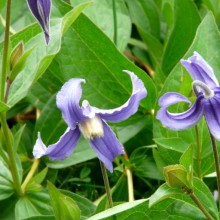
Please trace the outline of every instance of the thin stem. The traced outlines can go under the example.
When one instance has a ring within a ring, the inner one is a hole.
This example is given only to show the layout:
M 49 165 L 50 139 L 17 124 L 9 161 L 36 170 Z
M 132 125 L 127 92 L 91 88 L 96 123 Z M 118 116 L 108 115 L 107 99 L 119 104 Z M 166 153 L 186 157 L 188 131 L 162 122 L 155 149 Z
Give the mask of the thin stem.
M 37 169 L 39 164 L 40 160 L 35 158 L 31 168 L 29 172 L 21 186 L 22 192 L 25 193 L 25 190 L 27 185 L 30 181 Z
M 218 152 L 217 146 L 214 138 L 212 134 L 209 131 L 211 140 L 213 150 L 215 165 L 216 172 L 217 176 L 217 180 L 218 192 L 218 199 L 219 211 L 220 209 L 220 200 L 219 196 L 220 188 L 220 171 L 219 167 L 220 169 L 219 165 Z
M 130 168 L 126 166 L 125 169 L 126 175 L 127 177 L 128 191 L 129 202 L 131 202 L 135 200 L 134 195 L 134 190 L 133 179 L 132 172 Z M 124 147 L 125 154 L 123 156 L 125 160 L 129 161 L 129 159 Z
M 1 113 L 0 115 L 2 130 L 3 128 L 3 133 L 4 135 L 7 148 L 7 150 L 9 158 L 9 166 L 12 176 L 15 189 L 18 195 L 23 195 L 21 188 L 21 183 L 20 185 L 18 170 L 16 164 L 16 159 L 15 152 L 14 152 L 12 140 L 10 136 L 9 130 L 6 119 L 6 115 L 5 113 Z
M 131 202 L 135 200 L 134 195 L 133 179 L 132 173 L 130 169 L 127 167 L 125 169 L 127 177 L 128 188 L 128 192 L 129 202 Z
M 202 179 L 201 170 L 201 146 L 199 138 L 198 126 L 196 124 L 195 129 L 196 136 L 197 148 L 197 160 L 198 172 L 198 176 L 201 180 Z
M 108 177 L 105 166 L 104 165 L 100 160 L 100 164 L 103 177 L 105 188 L 109 204 L 109 207 L 112 208 L 113 206 L 112 196 L 111 195 L 109 182 Z
M 214 219 L 209 213 L 199 200 L 195 194 L 194 194 L 192 190 L 188 189 L 186 189 L 186 190 L 190 197 L 191 197 L 198 207 L 203 213 L 207 218 L 209 220 L 214 220 Z
M 9 92 L 11 84 L 11 80 L 9 79 L 7 79 L 7 83 L 5 95 L 4 100 L 5 103 L 7 103 L 8 99 Z
M 6 23 L 5 27 L 4 42 L 3 54 L 2 61 L 2 71 L 0 75 L 0 82 L 1 86 L 0 91 L 0 100 L 3 101 L 4 101 L 5 84 L 6 80 L 7 65 L 8 55 L 9 40 L 10 34 L 10 16 L 11 10 L 10 12 L 11 4 L 11 0 L 7 0 L 6 17 Z
M 116 46 L 117 44 L 117 17 L 116 8 L 116 4 L 115 0 L 112 0 L 113 9 L 113 13 L 114 25 L 114 38 L 113 39 Z

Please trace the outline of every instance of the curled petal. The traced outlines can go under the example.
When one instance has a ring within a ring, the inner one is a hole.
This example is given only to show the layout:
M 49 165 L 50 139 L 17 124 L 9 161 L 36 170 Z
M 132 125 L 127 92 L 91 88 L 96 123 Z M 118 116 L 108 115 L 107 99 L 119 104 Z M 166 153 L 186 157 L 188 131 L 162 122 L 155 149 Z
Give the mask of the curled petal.
M 108 125 L 103 121 L 102 120 L 103 125 L 104 133 L 103 137 L 99 138 L 95 138 L 91 140 L 90 139 L 90 144 L 93 149 L 96 153 L 99 159 L 100 160 L 104 163 L 105 167 L 111 172 L 113 172 L 113 167 L 112 162 L 115 158 L 117 155 L 124 154 L 124 150 L 123 147 L 116 137 L 114 133 Z
M 39 158 L 45 155 L 49 156 L 51 160 L 62 160 L 69 156 L 73 151 L 78 142 L 80 136 L 80 132 L 77 126 L 74 130 L 71 130 L 69 127 L 65 132 L 60 138 L 57 143 L 50 145 L 46 148 L 41 139 L 39 135 L 36 143 L 34 147 L 33 154 L 36 158 Z
M 96 114 L 97 114 L 102 118 L 108 121 L 115 122 L 119 122 L 124 120 L 128 118 L 132 115 L 137 111 L 141 100 L 146 97 L 147 93 L 147 91 L 143 83 L 134 73 L 127 70 L 124 70 L 131 78 L 133 90 L 132 89 L 132 94 L 128 101 L 124 104 L 121 106 L 117 108 L 108 110 L 100 109 L 93 107 L 95 110 Z
M 182 65 L 185 67 L 190 74 L 193 79 L 193 80 L 197 80 L 201 81 L 211 88 L 213 88 L 219 85 L 218 81 L 214 74 L 212 67 L 201 57 L 201 55 L 196 52 L 195 51 L 193 56 L 192 56 L 187 60 L 181 60 Z
M 186 129 L 194 125 L 199 121 L 203 114 L 203 106 L 202 102 L 204 98 L 202 94 L 200 93 L 196 101 L 191 107 L 190 109 L 182 113 L 170 113 L 167 109 L 169 106 L 178 102 L 189 102 L 189 100 L 185 97 L 177 93 L 167 93 L 159 100 L 161 107 L 161 108 L 157 113 L 157 114 L 156 118 L 161 121 L 162 124 L 168 128 L 169 128 L 173 130 L 179 130 Z M 173 98 L 173 103 L 172 101 Z
M 50 15 L 51 5 L 51 0 L 27 0 L 29 7 L 31 11 L 40 24 L 44 32 L 45 36 L 46 43 L 48 44 L 50 39 L 49 32 Z
M 82 93 L 81 83 L 86 81 L 84 79 L 80 79 L 76 78 L 75 79 L 71 79 L 63 85 L 61 89 L 58 93 L 56 99 L 57 107 L 61 110 L 62 114 L 62 116 L 65 121 L 71 129 L 74 129 L 77 123 L 83 120 L 89 119 L 88 118 L 88 117 L 84 115 L 79 103 Z
M 191 103 L 188 98 L 178 93 L 174 92 L 167 92 L 169 93 L 165 93 L 159 100 L 159 106 L 164 107 L 169 106 L 175 104 L 179 102 L 185 102 L 191 104 Z
M 38 132 L 38 137 L 34 146 L 33 151 L 33 155 L 35 158 L 39 158 L 45 155 L 47 149 L 43 142 L 42 141 L 40 134 L 40 132 Z
M 218 92 L 213 98 L 207 99 L 205 100 L 204 105 L 204 111 L 207 123 L 210 131 L 213 136 L 218 140 L 220 140 L 220 116 L 219 112 L 220 106 L 220 92 Z

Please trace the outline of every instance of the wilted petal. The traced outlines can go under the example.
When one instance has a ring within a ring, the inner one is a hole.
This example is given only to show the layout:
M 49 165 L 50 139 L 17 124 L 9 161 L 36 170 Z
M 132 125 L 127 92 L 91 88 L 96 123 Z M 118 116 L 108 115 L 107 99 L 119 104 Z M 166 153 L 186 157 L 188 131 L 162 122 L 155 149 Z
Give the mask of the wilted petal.
M 34 146 L 33 151 L 33 155 L 35 158 L 39 158 L 45 155 L 47 149 L 43 142 L 42 141 L 40 134 L 40 132 L 38 132 L 38 137 Z
M 173 130 L 179 130 L 186 129 L 194 125 L 199 121 L 203 114 L 203 106 L 202 102 L 204 98 L 202 94 L 199 94 L 196 101 L 191 107 L 190 109 L 184 112 L 180 113 L 171 113 L 166 110 L 169 106 L 179 102 L 188 102 L 189 104 L 189 100 L 185 97 L 177 93 L 166 93 L 165 95 L 160 98 L 159 103 L 161 107 L 157 114 L 156 118 L 161 121 L 162 124 L 168 128 L 172 129 Z
M 182 65 L 185 67 L 190 74 L 193 79 L 193 80 L 197 80 L 201 81 L 211 88 L 213 88 L 219 85 L 218 81 L 215 76 L 212 68 L 201 56 L 201 55 L 196 52 L 195 51 L 193 56 L 192 56 L 187 60 L 181 60 Z
M 50 39 L 49 32 L 50 15 L 51 5 L 51 0 L 27 0 L 29 7 L 31 11 L 35 17 L 39 22 L 43 30 L 45 35 L 46 43 L 48 44 Z
M 93 109 L 95 109 L 96 114 L 97 114 L 102 118 L 108 121 L 115 122 L 123 121 L 124 120 L 128 118 L 132 115 L 137 111 L 141 100 L 146 97 L 147 93 L 147 91 L 142 81 L 132 72 L 126 70 L 123 72 L 125 72 L 130 75 L 132 83 L 133 91 L 132 89 L 132 94 L 128 101 L 124 104 L 121 106 L 117 108 L 108 110 L 100 109 L 93 107 Z
M 220 92 L 218 92 L 213 98 L 207 99 L 205 100 L 204 105 L 204 111 L 209 129 L 212 135 L 218 140 L 220 140 L 220 116 L 219 112 L 220 106 Z
M 61 89 L 58 93 L 56 99 L 57 107 L 61 110 L 63 118 L 68 125 L 71 129 L 74 129 L 77 123 L 83 120 L 88 119 L 88 117 L 84 116 L 83 113 L 82 109 L 80 108 L 79 103 L 82 93 L 81 83 L 86 81 L 83 79 L 79 79 L 75 78 L 70 80 L 63 85 Z
M 99 159 L 104 163 L 106 168 L 111 172 L 113 172 L 113 167 L 112 162 L 115 158 L 117 155 L 124 154 L 124 150 L 123 147 L 116 137 L 115 135 L 109 126 L 103 121 L 103 125 L 104 133 L 103 137 L 99 138 L 95 138 L 92 140 L 90 140 L 90 144 L 96 153 Z
M 34 147 L 33 153 L 34 157 L 39 158 L 45 155 L 49 156 L 51 160 L 62 160 L 69 156 L 72 152 L 77 144 L 80 136 L 80 132 L 77 126 L 74 130 L 72 130 L 69 128 L 67 128 L 67 129 L 63 135 L 60 138 L 57 143 L 50 145 L 46 148 L 41 139 L 40 136 L 38 138 L 36 143 Z

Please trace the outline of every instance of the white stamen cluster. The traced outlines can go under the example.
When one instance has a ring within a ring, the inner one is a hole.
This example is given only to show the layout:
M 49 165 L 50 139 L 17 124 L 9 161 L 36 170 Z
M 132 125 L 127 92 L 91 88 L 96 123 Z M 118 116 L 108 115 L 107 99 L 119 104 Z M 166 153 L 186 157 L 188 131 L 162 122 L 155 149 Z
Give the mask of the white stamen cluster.
M 85 121 L 80 122 L 79 124 L 79 128 L 84 137 L 87 139 L 93 140 L 95 138 L 103 137 L 104 133 L 102 122 L 100 118 L 96 116 L 92 118 Z

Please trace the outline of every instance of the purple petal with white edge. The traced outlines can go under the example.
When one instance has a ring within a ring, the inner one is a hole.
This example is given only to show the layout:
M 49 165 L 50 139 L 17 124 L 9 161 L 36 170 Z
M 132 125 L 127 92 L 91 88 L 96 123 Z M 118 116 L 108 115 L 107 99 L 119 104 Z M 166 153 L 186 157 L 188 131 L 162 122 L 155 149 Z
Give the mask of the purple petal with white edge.
M 40 24 L 44 32 L 45 36 L 46 43 L 48 44 L 50 39 L 49 32 L 50 15 L 51 5 L 51 0 L 27 0 L 28 4 L 29 7 L 32 13 L 38 21 Z
M 219 112 L 220 106 L 220 91 L 216 92 L 213 98 L 207 99 L 204 102 L 204 111 L 207 123 L 210 131 L 213 136 L 218 140 L 220 140 L 220 116 Z
M 157 114 L 156 118 L 161 121 L 161 122 L 164 126 L 173 130 L 181 130 L 186 129 L 194 125 L 199 121 L 203 114 L 203 103 L 202 103 L 204 99 L 203 95 L 200 93 L 197 98 L 196 102 L 192 105 L 190 109 L 184 112 L 180 113 L 171 113 L 166 109 L 171 105 L 177 103 L 178 103 L 178 93 L 167 93 L 163 96 L 162 96 L 160 100 L 159 100 L 161 107 Z M 186 97 L 183 96 L 179 94 L 179 102 L 189 102 Z M 173 101 L 172 103 L 172 99 L 173 97 Z
M 33 155 L 35 158 L 39 158 L 45 155 L 47 149 L 43 142 L 42 141 L 40 134 L 40 132 L 38 132 L 38 137 L 34 146 L 33 151 Z
M 139 105 L 141 100 L 146 97 L 147 93 L 147 91 L 145 87 L 144 88 L 144 84 L 134 73 L 127 70 L 123 70 L 131 77 L 132 84 L 132 88 L 133 87 L 131 96 L 127 102 L 121 106 L 117 108 L 108 110 L 101 109 L 94 107 L 92 107 L 95 111 L 102 119 L 113 122 L 119 122 L 125 120 L 135 113 L 137 112 Z
M 78 126 L 73 130 L 72 130 L 69 128 L 67 128 L 67 129 L 63 135 L 60 138 L 57 143 L 50 145 L 49 145 L 45 154 L 46 155 L 48 155 L 51 160 L 62 160 L 69 156 L 70 156 L 77 144 L 81 134 L 79 130 Z
M 58 93 L 56 99 L 57 107 L 61 110 L 62 114 L 62 116 L 65 121 L 71 129 L 74 129 L 78 122 L 88 119 L 90 117 L 85 116 L 80 106 L 79 107 L 79 102 L 81 98 L 82 92 L 81 83 L 86 81 L 84 79 L 74 78 L 75 79 L 71 79 L 63 85 L 61 89 Z
M 159 106 L 164 107 L 169 106 L 175 104 L 179 102 L 186 102 L 190 104 L 191 104 L 190 100 L 186 97 L 178 93 L 174 92 L 167 92 L 169 93 L 165 93 L 161 98 L 160 96 L 159 102 Z
M 51 160 L 62 160 L 69 156 L 73 151 L 78 142 L 80 135 L 81 134 L 78 127 L 77 127 L 73 130 L 72 130 L 69 128 L 67 128 L 67 129 L 63 135 L 60 138 L 57 143 L 50 145 L 49 145 L 47 149 L 42 140 L 40 136 L 40 133 L 38 133 L 38 138 L 35 145 L 33 150 L 33 154 L 35 158 L 39 158 L 46 155 L 50 157 Z
M 90 144 L 93 149 L 96 153 L 99 159 L 100 160 L 104 163 L 105 167 L 111 172 L 113 172 L 113 167 L 112 163 L 116 156 L 120 155 L 125 153 L 122 145 L 116 137 L 116 136 L 109 126 L 103 121 L 102 120 L 104 132 L 104 136 L 100 138 L 95 138 L 92 140 L 90 140 Z
M 190 74 L 194 81 L 195 80 L 199 80 L 206 84 L 206 85 L 212 89 L 219 85 L 218 81 L 211 66 L 203 59 L 201 55 L 196 52 L 195 51 L 193 56 L 192 56 L 187 60 L 181 60 L 182 65 L 185 67 Z

